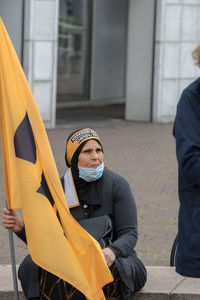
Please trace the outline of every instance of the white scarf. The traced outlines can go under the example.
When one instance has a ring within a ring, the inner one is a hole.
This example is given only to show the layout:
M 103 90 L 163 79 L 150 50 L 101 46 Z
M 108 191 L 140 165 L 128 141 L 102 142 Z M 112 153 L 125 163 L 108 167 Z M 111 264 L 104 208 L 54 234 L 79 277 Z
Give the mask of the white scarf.
M 75 207 L 80 205 L 76 190 L 74 183 L 74 181 L 72 175 L 71 168 L 69 168 L 65 174 L 64 177 L 64 183 L 65 195 L 68 205 L 69 208 Z

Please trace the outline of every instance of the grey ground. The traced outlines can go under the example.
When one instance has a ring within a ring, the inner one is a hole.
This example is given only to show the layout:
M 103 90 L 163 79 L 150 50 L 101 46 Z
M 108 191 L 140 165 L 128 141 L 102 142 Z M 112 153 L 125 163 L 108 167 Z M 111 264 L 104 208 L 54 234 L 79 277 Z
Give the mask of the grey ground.
M 177 229 L 178 200 L 177 189 L 177 164 L 175 154 L 175 145 L 172 133 L 172 124 L 160 124 L 128 122 L 123 120 L 124 110 L 123 104 L 113 107 L 105 107 L 99 110 L 92 108 L 86 108 L 75 110 L 71 109 L 66 111 L 61 109 L 57 116 L 57 128 L 52 130 L 47 131 L 54 155 L 60 176 L 65 173 L 64 152 L 66 139 L 73 129 L 85 127 L 89 126 L 98 132 L 104 146 L 105 159 L 105 163 L 108 167 L 122 175 L 129 181 L 137 204 L 138 212 L 139 237 L 136 249 L 139 256 L 146 265 L 159 266 L 168 266 L 170 251 Z M 8 233 L 4 228 L 2 222 L 2 208 L 5 206 L 2 167 L 2 162 L 0 161 L 0 236 L 0 264 L 10 264 L 10 259 Z M 27 252 L 26 246 L 19 240 L 15 237 L 15 241 L 16 263 L 20 263 Z

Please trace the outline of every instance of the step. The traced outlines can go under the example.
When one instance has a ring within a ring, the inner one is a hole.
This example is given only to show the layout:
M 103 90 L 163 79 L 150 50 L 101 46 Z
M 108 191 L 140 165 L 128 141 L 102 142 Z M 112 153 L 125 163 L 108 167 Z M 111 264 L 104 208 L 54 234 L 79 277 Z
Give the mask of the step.
M 147 282 L 145 286 L 142 290 L 132 295 L 131 300 L 163 300 L 167 299 L 174 300 L 195 300 L 200 299 L 200 279 L 196 278 L 187 278 L 180 275 L 176 273 L 174 267 L 156 266 L 147 266 L 148 277 Z M 0 300 L 13 300 L 14 298 L 12 275 L 11 265 L 0 265 Z M 18 286 L 19 292 L 19 299 L 24 300 L 25 298 L 23 295 L 20 284 L 19 282 Z

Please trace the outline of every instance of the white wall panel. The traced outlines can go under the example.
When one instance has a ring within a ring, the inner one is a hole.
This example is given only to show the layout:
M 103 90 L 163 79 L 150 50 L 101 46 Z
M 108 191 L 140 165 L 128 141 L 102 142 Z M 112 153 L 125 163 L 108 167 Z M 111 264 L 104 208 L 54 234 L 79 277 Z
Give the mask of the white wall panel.
M 55 28 L 55 21 L 56 23 L 55 14 L 55 1 L 47 1 L 35 0 L 34 3 L 33 9 L 34 13 L 33 18 L 33 38 L 39 40 L 51 40 L 55 39 L 55 33 L 57 30 L 57 28 Z
M 51 83 L 47 82 L 35 82 L 33 85 L 33 93 L 37 103 L 38 107 L 43 119 L 43 121 L 49 121 L 49 120 L 51 117 L 51 97 L 52 99 L 51 90 Z
M 163 47 L 164 47 L 164 51 L 163 72 L 163 77 L 166 78 L 177 78 L 179 75 L 179 53 L 180 55 L 179 48 L 179 43 L 165 43 Z
M 198 23 L 199 15 L 199 10 L 197 6 L 187 5 L 186 5 L 181 9 L 183 10 L 182 15 L 182 21 L 181 36 L 181 40 L 184 41 L 196 41 L 197 37 L 197 34 L 198 26 L 195 25 Z M 185 23 L 184 21 L 185 19 Z M 199 3 L 200 5 L 200 2 Z
M 166 26 L 165 27 L 165 40 L 170 41 L 179 41 L 180 35 L 181 16 L 181 7 L 177 5 L 172 5 L 174 6 L 168 6 L 166 7 L 165 22 Z
M 157 11 L 155 56 L 154 75 L 153 115 L 153 121 L 160 122 L 165 122 L 173 120 L 176 112 L 176 105 L 182 91 L 187 85 L 196 79 L 200 74 L 199 68 L 195 65 L 192 56 L 192 52 L 200 42 L 200 0 L 158 0 Z M 164 38 L 161 28 L 164 28 Z
M 53 127 L 55 124 L 56 105 L 57 61 L 57 43 L 58 21 L 58 8 L 59 0 L 27 0 L 25 3 L 25 19 L 24 52 L 24 63 L 25 71 L 27 76 L 42 117 L 46 127 Z
M 52 79 L 52 75 L 53 55 L 53 50 L 52 43 L 47 41 L 41 42 L 43 41 L 38 42 L 38 41 L 34 43 L 34 56 L 35 54 L 34 61 L 34 80 L 50 80 Z

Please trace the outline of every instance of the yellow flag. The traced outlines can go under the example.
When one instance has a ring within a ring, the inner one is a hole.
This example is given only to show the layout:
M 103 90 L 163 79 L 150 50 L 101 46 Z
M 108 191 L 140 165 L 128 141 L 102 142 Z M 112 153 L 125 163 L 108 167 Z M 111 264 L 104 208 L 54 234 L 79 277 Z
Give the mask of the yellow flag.
M 113 280 L 111 273 L 107 266 L 99 244 L 74 220 L 69 211 L 54 159 L 45 129 L 36 104 L 14 49 L 1 19 L 0 20 L 0 124 L 2 156 L 4 171 L 5 192 L 9 208 L 18 209 L 22 209 L 24 217 L 28 246 L 29 251 L 34 262 L 43 268 L 68 282 L 82 292 L 88 299 L 95 300 L 105 299 L 102 289 L 102 287 Z M 61 222 L 57 218 L 55 210 L 55 206 L 57 208 Z

